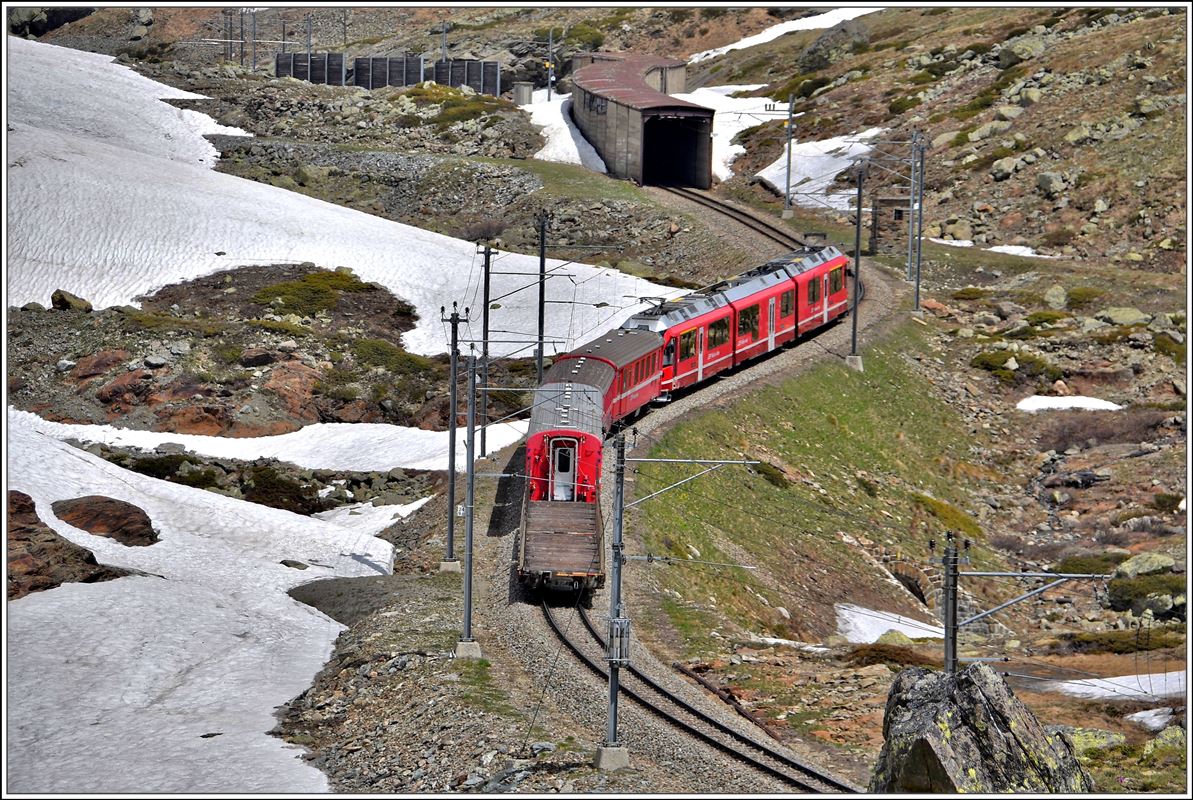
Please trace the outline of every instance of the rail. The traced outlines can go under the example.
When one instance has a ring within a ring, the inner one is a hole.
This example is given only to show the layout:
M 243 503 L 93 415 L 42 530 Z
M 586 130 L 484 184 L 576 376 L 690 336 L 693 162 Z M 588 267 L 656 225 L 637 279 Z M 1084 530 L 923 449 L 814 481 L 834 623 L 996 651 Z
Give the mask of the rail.
M 726 726 L 665 689 L 630 665 L 626 670 L 641 683 L 669 703 L 725 736 L 732 738 L 736 744 L 731 744 L 677 717 L 674 713 L 647 699 L 633 689 L 623 686 L 621 690 L 624 695 L 644 708 L 685 733 L 744 763 L 793 786 L 812 793 L 857 792 L 855 788 L 805 765 L 767 745 L 756 741 Z M 571 652 L 595 674 L 607 679 L 607 671 L 594 659 L 583 652 L 578 644 L 567 636 L 558 625 L 547 602 L 543 602 L 542 607 L 545 619 L 554 633 Z M 603 641 L 585 613 L 581 611 L 580 616 L 593 639 L 603 647 Z M 746 751 L 751 748 L 782 766 L 777 767 Z

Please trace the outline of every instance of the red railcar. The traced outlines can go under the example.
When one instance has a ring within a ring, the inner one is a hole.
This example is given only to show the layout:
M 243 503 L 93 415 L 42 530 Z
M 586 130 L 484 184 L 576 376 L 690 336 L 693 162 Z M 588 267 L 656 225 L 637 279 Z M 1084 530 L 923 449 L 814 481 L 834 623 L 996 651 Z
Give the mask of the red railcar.
M 700 291 L 666 302 L 627 319 L 623 326 L 557 358 L 538 389 L 528 432 L 525 467 L 527 479 L 518 567 L 519 578 L 538 587 L 588 589 L 604 584 L 600 488 L 604 436 L 618 420 L 625 419 L 656 399 L 668 399 L 673 391 L 702 382 L 722 371 L 756 358 L 840 317 L 849 308 L 845 257 L 834 246 L 801 249 Z

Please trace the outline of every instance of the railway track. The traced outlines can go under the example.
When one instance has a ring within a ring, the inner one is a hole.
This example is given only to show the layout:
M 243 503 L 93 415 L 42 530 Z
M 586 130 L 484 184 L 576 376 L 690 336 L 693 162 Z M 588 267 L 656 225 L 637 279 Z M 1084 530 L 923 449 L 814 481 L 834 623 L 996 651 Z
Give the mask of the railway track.
M 790 250 L 807 246 L 803 240 L 781 227 L 700 191 L 682 187 L 659 186 L 662 190 L 709 208 L 733 219 L 743 225 Z
M 622 683 L 621 694 L 690 736 L 760 771 L 801 790 L 813 793 L 852 793 L 857 791 L 854 787 L 804 764 L 765 743 L 759 742 L 723 724 L 661 686 L 631 665 L 622 669 L 623 680 L 628 677 L 638 688 Z M 601 661 L 585 653 L 582 645 L 567 635 L 559 625 L 549 605 L 544 601 L 542 608 L 548 626 L 573 655 L 597 675 L 607 679 L 608 674 Z M 603 650 L 606 644 L 585 611 L 576 609 L 591 639 Z
M 700 191 L 684 187 L 658 186 L 661 190 L 706 207 L 732 219 L 737 222 L 790 250 L 806 247 L 806 242 L 784 228 Z M 865 300 L 865 283 L 859 280 L 858 302 Z

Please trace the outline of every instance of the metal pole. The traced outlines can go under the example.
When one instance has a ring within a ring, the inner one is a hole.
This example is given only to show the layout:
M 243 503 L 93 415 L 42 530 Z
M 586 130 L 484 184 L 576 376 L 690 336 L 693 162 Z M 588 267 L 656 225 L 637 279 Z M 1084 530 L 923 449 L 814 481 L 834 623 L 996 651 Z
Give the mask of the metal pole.
M 450 317 L 442 317 L 445 309 L 441 307 L 441 318 L 451 324 L 451 331 L 449 393 L 449 440 L 447 476 L 448 480 L 447 495 L 448 507 L 446 561 L 453 562 L 457 560 L 454 554 L 455 508 L 457 401 L 458 328 L 461 319 L 457 311 L 457 304 L 453 301 L 453 310 Z
M 309 62 L 311 54 L 312 44 L 312 16 L 309 12 L 306 16 L 306 48 L 308 60 L 308 71 L 309 69 Z
M 257 31 L 256 24 L 257 18 L 255 10 L 251 12 L 252 51 L 252 68 L 255 73 L 257 67 Z
M 343 38 L 344 48 L 347 48 L 348 41 L 347 36 L 348 14 L 347 9 L 343 9 L 341 17 Z
M 786 177 L 784 207 L 782 218 L 787 219 L 793 217 L 793 211 L 791 205 L 791 183 L 793 123 L 794 93 L 789 94 L 786 143 L 787 147 L 786 158 Z
M 545 332 L 545 282 L 546 268 L 545 263 L 547 218 L 547 214 L 545 210 L 539 213 L 539 282 L 538 305 L 538 344 L 536 356 L 537 376 L 537 382 L 540 386 L 543 381 L 544 340 Z
M 957 670 L 957 575 L 958 569 L 956 540 L 950 531 L 946 536 L 943 563 L 945 572 L 944 579 L 944 667 L 948 675 L 955 675 Z
M 547 93 L 546 97 L 548 102 L 551 100 L 552 86 L 554 78 L 554 58 L 553 54 L 554 48 L 553 31 L 553 27 L 549 27 L 549 34 L 548 61 Z
M 240 67 L 243 68 L 245 64 L 245 51 L 244 28 L 244 10 L 239 11 L 239 59 Z
M 489 333 L 491 246 L 487 243 L 484 248 L 483 285 L 482 338 L 482 359 L 481 363 L 482 377 L 482 386 L 489 387 Z M 489 418 L 488 411 L 489 395 L 486 390 L 482 400 L 480 442 L 480 453 L 482 457 L 487 455 L 487 446 L 486 437 Z
M 623 608 L 621 596 L 621 570 L 623 559 L 623 544 L 622 540 L 624 507 L 625 440 L 623 432 L 615 437 L 615 490 L 613 504 L 613 523 L 612 556 L 610 567 L 611 586 L 610 603 L 611 634 L 616 628 L 617 621 L 623 618 Z M 614 649 L 617 645 L 614 636 L 609 636 L 609 690 L 607 728 L 605 747 L 618 747 L 618 722 L 619 660 Z
M 286 21 L 283 16 L 282 23 L 282 33 L 281 50 L 282 54 L 286 54 L 287 36 L 287 32 Z
M 225 56 L 226 60 L 230 61 L 233 54 L 233 41 L 232 36 L 233 32 L 231 10 L 225 10 L 225 38 L 226 42 L 225 51 Z
M 856 174 L 857 186 L 853 284 L 851 320 L 852 329 L 851 338 L 851 356 L 857 356 L 858 306 L 858 297 L 860 278 L 860 248 L 863 207 L 862 203 L 863 185 L 866 169 L 866 163 L 863 159 L 857 166 Z
M 920 311 L 921 264 L 922 260 L 923 226 L 923 217 L 924 211 L 923 200 L 925 177 L 925 159 L 926 145 L 921 141 L 918 146 L 919 163 L 918 178 L 918 231 L 916 239 L 915 293 L 915 310 Z
M 920 133 L 917 131 L 913 133 L 911 147 L 910 170 L 911 174 L 909 192 L 908 221 L 908 245 L 906 271 L 906 278 L 909 282 L 913 279 L 915 226 L 916 198 L 917 163 L 918 155 L 917 146 Z
M 464 591 L 464 626 L 461 641 L 472 642 L 472 599 L 474 503 L 475 467 L 475 424 L 476 366 L 475 345 L 470 345 L 470 353 L 468 365 L 467 435 L 466 529 Z
M 448 24 L 445 19 L 442 24 L 441 45 L 441 59 L 444 63 L 448 61 L 448 47 L 447 38 Z

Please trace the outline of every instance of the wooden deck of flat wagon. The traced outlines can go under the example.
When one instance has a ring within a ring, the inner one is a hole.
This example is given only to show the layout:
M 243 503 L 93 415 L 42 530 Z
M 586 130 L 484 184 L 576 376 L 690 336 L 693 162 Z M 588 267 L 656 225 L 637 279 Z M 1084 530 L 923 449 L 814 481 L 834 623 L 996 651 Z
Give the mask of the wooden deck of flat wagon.
M 535 587 L 558 590 L 597 589 L 604 584 L 602 526 L 599 504 L 579 502 L 546 502 L 535 501 L 524 504 L 523 521 L 518 571 L 520 580 Z

